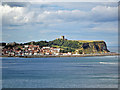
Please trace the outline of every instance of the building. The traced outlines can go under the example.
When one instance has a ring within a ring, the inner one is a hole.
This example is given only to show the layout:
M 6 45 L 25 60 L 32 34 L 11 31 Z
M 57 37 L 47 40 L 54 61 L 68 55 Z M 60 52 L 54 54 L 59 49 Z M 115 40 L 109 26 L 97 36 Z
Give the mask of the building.
M 65 36 L 61 36 L 61 38 L 55 38 L 57 39 L 68 40 L 64 38 L 66 37 Z
M 65 39 L 64 36 L 60 36 L 62 37 L 60 38 L 64 40 Z

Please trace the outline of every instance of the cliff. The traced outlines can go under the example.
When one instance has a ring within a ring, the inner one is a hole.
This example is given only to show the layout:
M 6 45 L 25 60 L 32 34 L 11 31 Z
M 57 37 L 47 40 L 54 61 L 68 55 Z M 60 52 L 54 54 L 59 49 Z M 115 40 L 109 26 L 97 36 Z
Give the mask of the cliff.
M 85 41 L 79 40 L 79 43 L 83 43 L 82 44 L 79 49 L 76 50 L 76 52 L 80 54 L 84 54 L 97 53 L 105 53 L 110 52 L 107 48 L 107 46 L 105 42 L 103 41 Z

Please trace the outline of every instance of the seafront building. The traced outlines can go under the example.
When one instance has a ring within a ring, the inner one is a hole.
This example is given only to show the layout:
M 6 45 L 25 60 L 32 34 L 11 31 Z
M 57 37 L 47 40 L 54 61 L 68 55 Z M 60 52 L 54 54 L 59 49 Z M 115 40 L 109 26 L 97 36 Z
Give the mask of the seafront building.
M 77 52 L 76 54 L 72 54 L 71 52 L 66 53 L 62 53 L 60 52 L 60 48 L 48 47 L 44 47 L 40 48 L 39 45 L 26 45 L 22 46 L 18 46 L 11 48 L 9 48 L 5 49 L 7 48 L 2 49 L 2 55 L 11 56 L 22 56 L 37 55 L 42 55 L 40 56 L 47 55 L 52 55 L 50 56 L 54 55 L 52 56 L 62 55 L 66 56 L 67 55 L 77 55 Z
M 2 55 L 13 56 L 19 56 L 32 55 L 59 55 L 60 53 L 60 48 L 46 47 L 44 47 L 40 48 L 39 45 L 25 45 L 23 46 L 19 46 L 11 48 L 7 48 L 6 50 L 6 48 L 2 50 Z

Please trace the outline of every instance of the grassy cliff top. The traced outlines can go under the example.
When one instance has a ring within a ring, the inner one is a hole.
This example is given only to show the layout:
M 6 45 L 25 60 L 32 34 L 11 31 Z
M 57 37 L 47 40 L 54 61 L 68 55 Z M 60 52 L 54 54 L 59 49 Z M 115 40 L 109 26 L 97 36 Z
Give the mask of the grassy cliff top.
M 72 41 L 76 41 L 84 43 L 97 42 L 105 42 L 102 40 L 70 40 Z

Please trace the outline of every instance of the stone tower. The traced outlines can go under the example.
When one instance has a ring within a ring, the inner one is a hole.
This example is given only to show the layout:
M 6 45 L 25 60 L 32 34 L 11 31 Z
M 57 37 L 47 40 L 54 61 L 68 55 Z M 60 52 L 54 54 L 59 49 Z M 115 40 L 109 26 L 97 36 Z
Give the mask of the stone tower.
M 62 37 L 60 38 L 64 40 L 66 38 L 64 36 L 60 36 Z

